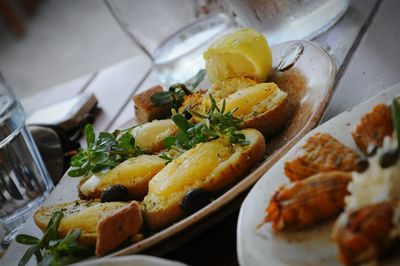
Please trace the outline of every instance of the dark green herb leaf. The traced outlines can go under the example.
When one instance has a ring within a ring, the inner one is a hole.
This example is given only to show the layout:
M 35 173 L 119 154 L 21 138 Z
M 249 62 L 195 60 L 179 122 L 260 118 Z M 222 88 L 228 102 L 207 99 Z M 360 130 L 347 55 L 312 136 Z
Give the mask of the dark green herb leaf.
M 143 153 L 135 143 L 135 139 L 131 133 L 131 129 L 113 131 L 115 132 L 113 134 L 106 132 L 100 132 L 97 140 L 93 131 L 93 127 L 88 124 L 85 128 L 85 132 L 88 145 L 87 149 L 80 149 L 79 153 L 71 158 L 71 166 L 75 168 L 68 171 L 68 175 L 72 177 L 76 177 L 93 174 L 105 170 L 113 168 L 125 160 Z
M 196 75 L 195 80 L 192 84 L 192 89 L 194 90 L 204 79 L 206 75 L 206 70 L 204 69 L 202 69 L 198 71 Z
M 87 146 L 90 147 L 92 145 L 93 145 L 95 139 L 95 135 L 94 130 L 91 124 L 87 124 L 85 127 L 84 131 L 85 133 Z
M 179 114 L 174 114 L 171 118 L 176 125 L 182 132 L 186 133 L 192 126 L 186 119 L 183 115 Z
M 19 244 L 30 245 L 34 245 L 38 243 L 39 241 L 39 239 L 33 236 L 24 234 L 18 234 L 16 238 L 16 242 L 21 243 Z
M 39 250 L 40 250 L 40 246 L 36 245 L 34 245 L 28 249 L 20 260 L 18 264 L 19 266 L 23 266 L 27 264 L 33 255 Z
M 175 145 L 176 139 L 176 137 L 174 136 L 169 136 L 164 139 L 164 143 L 165 147 L 169 149 L 174 145 Z
M 171 95 L 169 91 L 164 91 L 166 92 L 158 92 L 153 94 L 150 99 L 153 104 L 153 105 L 157 106 L 169 104 L 173 101 L 172 100 Z
M 399 149 L 400 147 L 400 108 L 397 98 L 393 99 L 391 108 L 392 114 L 393 123 L 396 131 L 397 138 L 397 142 Z
M 207 114 L 201 114 L 191 110 L 189 111 L 193 116 L 199 118 L 200 122 L 194 125 L 188 122 L 184 116 L 180 114 L 176 114 L 171 117 L 173 121 L 179 129 L 179 130 L 174 138 L 169 137 L 169 138 L 165 140 L 166 147 L 170 148 L 173 146 L 187 150 L 202 142 L 206 142 L 218 138 L 223 138 L 230 143 L 236 144 L 246 145 L 250 143 L 245 139 L 245 135 L 239 132 L 238 130 L 243 121 L 233 116 L 234 110 L 225 113 L 226 103 L 223 101 L 221 110 L 217 105 L 216 101 L 210 94 L 211 107 Z

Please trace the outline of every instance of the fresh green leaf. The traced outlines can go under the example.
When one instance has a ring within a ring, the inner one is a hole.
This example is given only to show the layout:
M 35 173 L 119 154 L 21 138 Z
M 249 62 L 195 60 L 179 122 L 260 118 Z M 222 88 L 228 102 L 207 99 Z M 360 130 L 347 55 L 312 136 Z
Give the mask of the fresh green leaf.
M 72 177 L 78 177 L 97 173 L 101 171 L 113 168 L 125 160 L 139 155 L 143 153 L 135 143 L 135 138 L 131 133 L 131 129 L 113 131 L 115 133 L 100 132 L 96 139 L 92 126 L 88 125 L 85 128 L 85 132 L 88 145 L 86 149 L 80 149 L 79 153 L 72 157 L 70 165 L 74 168 L 68 171 L 68 175 Z
M 41 247 L 37 245 L 33 245 L 35 246 L 30 247 L 24 254 L 22 258 L 20 260 L 18 264 L 19 266 L 23 266 L 27 264 L 31 258 L 40 248 Z
M 195 81 L 191 84 L 193 90 L 203 81 L 206 75 L 206 70 L 204 69 L 200 69 L 197 73 L 195 77 Z
M 176 125 L 182 132 L 186 133 L 192 126 L 186 119 L 183 115 L 179 114 L 174 114 L 171 118 Z
M 18 234 L 16 238 L 16 242 L 21 243 L 19 244 L 30 245 L 34 245 L 38 243 L 39 241 L 39 239 L 33 236 L 24 234 Z
M 153 105 L 157 106 L 169 104 L 173 101 L 172 100 L 171 95 L 169 91 L 164 91 L 166 92 L 158 92 L 153 94 L 150 98 L 150 99 L 153 104 Z
M 398 148 L 399 147 L 400 149 L 400 108 L 397 98 L 393 99 L 391 107 L 392 115 L 393 122 L 397 137 Z
M 174 145 L 175 145 L 176 139 L 176 137 L 174 136 L 169 136 L 164 139 L 164 143 L 165 147 L 169 149 Z
M 88 147 L 91 147 L 89 146 L 93 145 L 95 139 L 95 135 L 94 130 L 91 124 L 87 124 L 84 129 L 85 134 L 86 138 L 86 142 Z

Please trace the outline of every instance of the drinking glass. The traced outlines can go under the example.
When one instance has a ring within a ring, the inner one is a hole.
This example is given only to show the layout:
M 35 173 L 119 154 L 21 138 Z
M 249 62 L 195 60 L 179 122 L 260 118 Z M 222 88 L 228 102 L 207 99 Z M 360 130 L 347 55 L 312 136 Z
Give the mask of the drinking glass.
M 154 68 L 159 72 L 160 81 L 163 85 L 168 86 L 173 83 L 186 81 L 193 77 L 199 70 L 205 66 L 202 54 L 210 43 L 223 34 L 228 32 L 234 28 L 234 23 L 231 17 L 222 12 L 222 8 L 216 11 L 202 17 L 199 16 L 195 1 L 177 0 L 162 1 L 158 0 L 137 1 L 125 0 L 104 0 L 116 20 L 124 31 L 136 45 L 138 45 L 142 50 L 152 60 Z
M 27 128 L 25 121 L 26 115 L 20 103 L 16 98 L 11 88 L 3 76 L 0 71 L 0 222 L 6 233 L 2 243 L 3 245 L 7 245 L 14 237 L 18 231 L 20 226 L 26 219 L 30 217 L 35 209 L 45 198 L 53 188 L 53 184 L 50 178 L 30 133 Z
M 254 28 L 267 36 L 269 44 L 271 45 L 291 40 L 302 39 L 311 39 L 325 31 L 341 18 L 347 9 L 349 4 L 349 0 L 223 0 L 225 8 L 237 15 L 240 25 Z

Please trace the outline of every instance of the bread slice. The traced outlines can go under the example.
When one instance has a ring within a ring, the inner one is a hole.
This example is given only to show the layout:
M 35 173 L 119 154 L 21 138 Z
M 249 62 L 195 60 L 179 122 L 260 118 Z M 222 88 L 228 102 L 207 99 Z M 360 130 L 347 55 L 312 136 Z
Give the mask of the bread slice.
M 61 210 L 63 211 L 64 216 L 60 223 L 59 230 L 60 234 L 64 236 L 72 229 L 81 228 L 81 233 L 79 241 L 83 245 L 96 248 L 96 255 L 101 256 L 106 254 L 115 249 L 131 236 L 139 232 L 143 222 L 142 215 L 139 204 L 135 201 L 130 202 L 113 202 L 101 203 L 98 201 L 79 201 L 66 203 L 45 207 L 41 207 L 34 215 L 34 220 L 37 226 L 44 232 L 53 212 Z
M 157 155 L 147 155 L 143 154 L 129 159 L 123 162 L 114 168 L 104 173 L 98 173 L 87 178 L 82 179 L 78 186 L 79 195 L 83 199 L 93 199 L 100 198 L 103 190 L 112 185 L 122 185 L 126 187 L 132 199 L 142 199 L 147 194 L 148 188 L 148 183 L 153 176 L 157 174 L 162 169 L 166 166 L 167 161 L 161 158 Z
M 318 173 L 332 171 L 340 171 L 349 172 L 355 170 L 357 161 L 359 159 L 359 155 L 327 133 L 314 133 L 307 141 L 297 152 L 294 158 L 286 161 L 284 168 L 285 175 L 292 181 L 301 180 Z
M 178 220 L 186 214 L 180 209 L 180 203 L 185 194 L 193 189 L 200 188 L 207 190 L 215 194 L 238 182 L 253 167 L 263 158 L 265 150 L 265 141 L 263 136 L 259 131 L 252 129 L 246 129 L 241 131 L 251 143 L 248 145 L 232 145 L 221 139 L 217 139 L 206 143 L 201 143 L 172 161 L 149 182 L 149 192 L 141 204 L 144 213 L 145 223 L 150 230 L 156 230 L 167 226 Z
M 162 119 L 167 118 L 171 115 L 170 111 L 171 107 L 170 104 L 166 104 L 157 106 L 152 103 L 151 98 L 152 95 L 159 92 L 164 92 L 164 89 L 159 85 L 157 85 L 136 95 L 133 97 L 135 113 L 137 122 L 141 124 L 151 121 L 155 119 Z

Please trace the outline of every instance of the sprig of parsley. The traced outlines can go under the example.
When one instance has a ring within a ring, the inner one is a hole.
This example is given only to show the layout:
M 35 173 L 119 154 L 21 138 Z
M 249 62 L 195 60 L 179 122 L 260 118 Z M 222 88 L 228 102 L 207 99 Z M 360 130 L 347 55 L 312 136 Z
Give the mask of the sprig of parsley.
M 188 85 L 188 86 L 182 83 L 179 83 L 171 85 L 168 91 L 154 93 L 150 98 L 153 104 L 157 106 L 163 105 L 170 104 L 172 109 L 178 110 L 182 104 L 184 100 L 184 96 L 192 94 L 200 83 L 204 79 L 206 74 L 205 69 L 201 69 L 196 75 L 195 80 L 192 84 Z
M 18 266 L 23 266 L 27 264 L 33 255 L 35 255 L 39 266 L 58 265 L 66 265 L 76 260 L 77 257 L 86 257 L 94 253 L 90 249 L 82 245 L 78 244 L 77 240 L 79 239 L 81 233 L 80 229 L 73 229 L 68 232 L 66 236 L 62 238 L 58 230 L 59 225 L 63 216 L 62 211 L 53 212 L 52 216 L 46 228 L 46 230 L 42 238 L 40 239 L 30 235 L 22 234 L 17 235 L 16 240 L 18 243 L 31 246 L 25 253 L 19 262 Z
M 245 139 L 245 135 L 239 132 L 239 128 L 243 121 L 233 116 L 233 114 L 236 110 L 225 112 L 226 104 L 224 99 L 221 109 L 218 107 L 215 99 L 210 94 L 211 106 L 207 114 L 201 114 L 189 109 L 189 112 L 194 116 L 200 118 L 200 122 L 193 124 L 186 119 L 184 115 L 176 113 L 172 117 L 173 121 L 179 129 L 176 135 L 167 137 L 164 141 L 165 147 L 170 148 L 176 146 L 177 148 L 187 150 L 195 146 L 196 144 L 209 141 L 218 138 L 223 138 L 230 143 L 235 144 L 239 144 L 246 145 L 250 143 Z
M 71 159 L 71 166 L 75 168 L 67 172 L 70 177 L 77 177 L 99 172 L 108 169 L 112 169 L 122 162 L 130 158 L 144 153 L 141 150 L 135 143 L 135 139 L 129 130 L 121 131 L 116 131 L 112 134 L 107 132 L 100 132 L 96 140 L 96 137 L 92 125 L 87 124 L 84 129 L 87 145 L 87 149 L 80 149 L 78 154 L 74 155 Z

